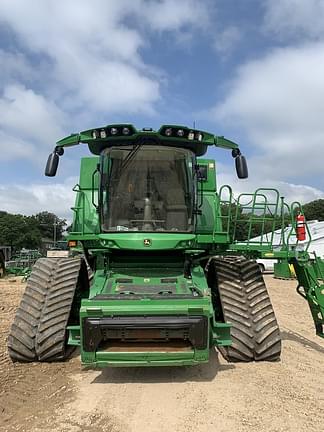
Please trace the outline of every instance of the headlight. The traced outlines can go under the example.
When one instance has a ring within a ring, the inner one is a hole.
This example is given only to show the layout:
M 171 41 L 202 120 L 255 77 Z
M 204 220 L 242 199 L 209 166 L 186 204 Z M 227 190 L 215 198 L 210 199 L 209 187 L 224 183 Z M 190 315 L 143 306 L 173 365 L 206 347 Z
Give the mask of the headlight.
M 183 137 L 184 135 L 184 130 L 183 129 L 179 129 L 177 132 L 177 134 L 179 137 Z
M 203 136 L 201 132 L 197 132 L 199 133 L 196 133 L 195 138 L 196 140 L 201 141 L 202 141 Z
M 107 136 L 106 132 L 103 128 L 101 131 L 100 129 L 100 138 L 105 139 Z

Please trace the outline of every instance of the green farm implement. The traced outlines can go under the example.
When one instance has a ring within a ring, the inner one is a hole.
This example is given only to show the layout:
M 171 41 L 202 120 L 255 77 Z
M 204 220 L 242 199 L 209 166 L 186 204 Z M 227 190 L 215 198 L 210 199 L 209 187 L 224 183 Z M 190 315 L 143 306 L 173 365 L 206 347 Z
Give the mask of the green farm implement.
M 24 276 L 25 279 L 27 279 L 31 273 L 32 267 L 38 259 L 42 256 L 38 250 L 31 250 L 23 249 L 18 253 L 12 256 L 10 260 L 6 262 L 6 273 L 9 275 L 20 276 Z
M 274 265 L 274 278 L 278 279 L 282 279 L 286 280 L 293 279 L 296 277 L 293 265 L 289 263 L 287 259 L 283 259 L 285 260 L 280 260 L 276 263 Z
M 157 132 L 147 127 L 140 131 L 130 124 L 116 124 L 88 130 L 65 138 L 57 142 L 54 152 L 49 157 L 45 172 L 49 177 L 56 174 L 59 158 L 66 148 L 86 143 L 93 156 L 82 158 L 79 183 L 74 188 L 76 195 L 72 230 L 69 234 L 69 246 L 75 255 L 64 258 L 40 258 L 34 266 L 8 337 L 8 352 L 14 361 L 53 361 L 65 359 L 75 345 L 80 347 L 82 365 L 86 367 L 130 366 L 192 365 L 208 362 L 210 349 L 217 346 L 228 361 L 279 360 L 281 348 L 280 332 L 257 259 L 284 259 L 293 266 L 299 283 L 298 292 L 308 302 L 318 336 L 323 337 L 324 309 L 324 288 L 309 257 L 306 247 L 300 249 L 298 229 L 308 229 L 302 223 L 302 209 L 298 202 L 289 207 L 275 189 L 258 189 L 254 194 L 242 194 L 235 199 L 230 186 L 216 187 L 216 161 L 204 158 L 209 146 L 231 150 L 239 178 L 247 178 L 247 164 L 237 145 L 223 137 L 181 126 L 164 125 Z M 273 232 L 281 225 L 284 232 L 289 218 L 292 228 L 283 238 L 282 248 L 273 247 Z M 89 283 L 87 265 L 92 269 L 93 277 Z M 252 239 L 261 232 L 258 242 Z

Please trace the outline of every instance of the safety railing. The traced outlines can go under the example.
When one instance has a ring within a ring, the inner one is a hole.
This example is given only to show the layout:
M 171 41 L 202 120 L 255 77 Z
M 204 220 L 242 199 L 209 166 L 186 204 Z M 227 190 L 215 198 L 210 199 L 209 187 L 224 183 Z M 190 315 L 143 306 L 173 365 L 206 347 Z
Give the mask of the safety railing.
M 74 226 L 78 228 L 78 230 L 73 232 L 72 234 L 84 235 L 84 226 L 85 198 L 85 194 L 83 190 L 81 189 L 79 184 L 76 184 L 73 188 L 72 190 L 78 194 L 78 198 L 76 201 L 80 205 L 72 207 L 71 206 L 71 210 L 75 213 L 74 222 Z
M 76 206 L 70 208 L 74 213 L 74 221 L 73 226 L 76 231 L 70 232 L 70 235 L 81 235 L 98 234 L 99 230 L 98 219 L 98 213 L 97 209 L 93 204 L 94 198 L 97 198 L 97 192 L 92 189 L 85 189 L 81 188 L 79 184 L 74 186 L 73 191 L 77 193 Z
M 230 186 L 224 184 L 219 191 L 219 209 L 218 213 L 221 219 L 221 224 L 223 232 L 227 232 L 233 244 L 242 245 L 252 250 L 274 250 L 289 251 L 301 249 L 307 251 L 311 241 L 311 233 L 306 223 L 307 241 L 300 242 L 296 235 L 296 215 L 303 212 L 300 202 L 294 202 L 289 206 L 280 195 L 278 190 L 269 188 L 259 188 L 253 193 L 241 193 L 236 199 Z

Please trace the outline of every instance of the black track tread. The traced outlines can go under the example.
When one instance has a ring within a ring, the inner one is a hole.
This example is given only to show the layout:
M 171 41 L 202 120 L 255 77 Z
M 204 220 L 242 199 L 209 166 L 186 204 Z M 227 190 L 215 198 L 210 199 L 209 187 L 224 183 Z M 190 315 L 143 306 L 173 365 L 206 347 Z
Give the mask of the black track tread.
M 9 355 L 13 361 L 29 362 L 37 360 L 35 348 L 35 340 L 42 309 L 45 301 L 46 292 L 50 282 L 53 271 L 55 267 L 55 262 L 45 258 L 41 258 L 35 263 L 30 277 L 28 281 L 9 333 L 7 346 Z
M 231 333 L 232 339 L 232 346 L 220 349 L 226 359 L 230 361 L 274 361 L 280 359 L 281 347 L 281 341 L 280 332 L 270 299 L 259 266 L 255 261 L 235 256 L 237 257 L 214 257 L 211 262 L 214 267 L 217 288 L 219 293 L 223 314 L 225 320 L 232 323 Z
M 66 328 L 70 315 L 73 300 L 79 277 L 81 265 L 81 258 L 61 258 L 56 261 L 55 271 L 49 285 L 44 305 L 39 321 L 35 344 L 35 348 L 37 356 L 40 361 L 56 361 L 65 359 L 67 355 L 66 346 Z

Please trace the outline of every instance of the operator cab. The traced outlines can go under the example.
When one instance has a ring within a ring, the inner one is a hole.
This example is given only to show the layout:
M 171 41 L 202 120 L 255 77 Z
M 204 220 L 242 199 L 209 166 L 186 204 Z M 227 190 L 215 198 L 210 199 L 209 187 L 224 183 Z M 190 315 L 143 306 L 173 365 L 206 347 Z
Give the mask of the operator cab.
M 113 232 L 126 231 L 187 233 L 194 231 L 194 222 L 193 215 L 194 211 L 195 187 L 194 177 L 195 155 L 190 149 L 153 145 L 117 146 L 104 149 L 101 154 L 100 170 L 101 174 L 100 197 L 100 208 L 102 231 L 107 232 Z

